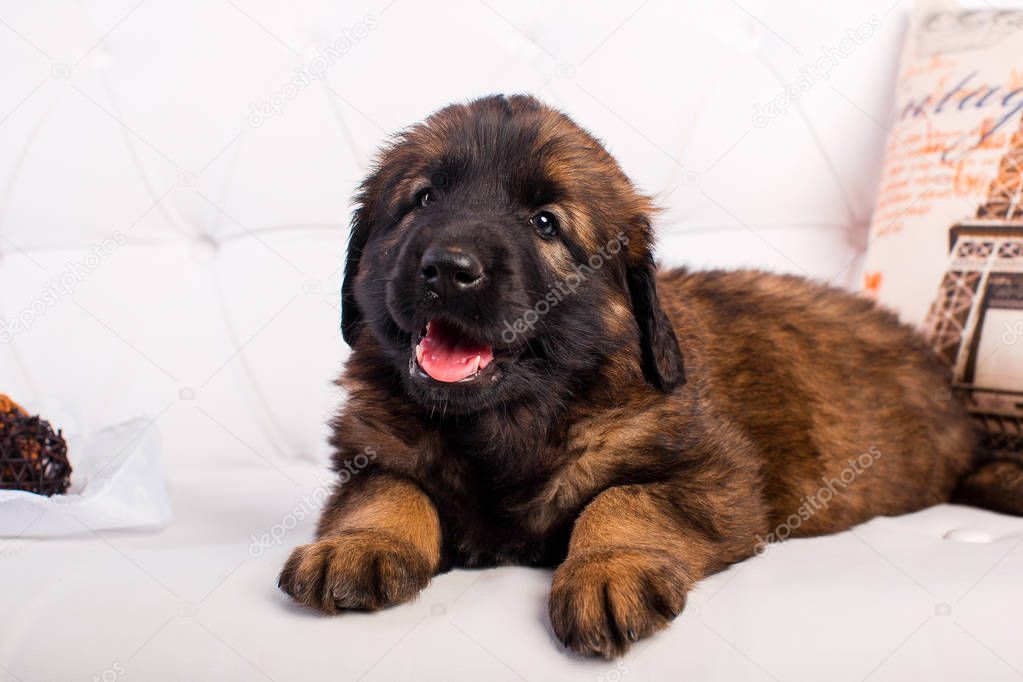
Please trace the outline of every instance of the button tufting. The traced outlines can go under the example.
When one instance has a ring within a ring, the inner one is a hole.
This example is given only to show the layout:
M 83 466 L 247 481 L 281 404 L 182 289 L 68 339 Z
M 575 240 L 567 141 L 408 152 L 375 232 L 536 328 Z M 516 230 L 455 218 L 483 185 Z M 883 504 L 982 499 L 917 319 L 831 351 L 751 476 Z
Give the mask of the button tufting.
M 994 539 L 990 533 L 979 529 L 971 528 L 958 528 L 947 531 L 943 536 L 943 539 L 959 542 L 978 544 L 990 544 Z
M 213 235 L 206 233 L 201 233 L 194 236 L 192 243 L 194 245 L 198 257 L 204 259 L 214 258 L 219 250 L 220 244 Z

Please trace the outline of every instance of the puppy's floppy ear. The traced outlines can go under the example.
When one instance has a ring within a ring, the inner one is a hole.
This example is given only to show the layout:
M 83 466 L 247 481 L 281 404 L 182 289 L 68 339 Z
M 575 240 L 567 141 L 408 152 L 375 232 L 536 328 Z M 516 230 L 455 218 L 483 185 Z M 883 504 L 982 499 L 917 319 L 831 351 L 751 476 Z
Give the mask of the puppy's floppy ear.
M 341 293 L 342 321 L 342 335 L 346 343 L 350 346 L 354 346 L 362 320 L 362 314 L 355 297 L 355 279 L 358 272 L 361 257 L 370 233 L 370 220 L 365 202 L 361 204 L 354 212 L 351 224 L 345 266 L 345 270 Z
M 639 328 L 643 367 L 647 379 L 664 392 L 669 392 L 686 382 L 683 359 L 673 327 L 660 305 L 656 285 L 656 267 L 648 247 L 639 260 L 627 266 L 626 277 L 633 312 Z
M 351 221 L 341 294 L 342 318 L 341 322 L 343 339 L 350 346 L 354 346 L 364 322 L 363 314 L 356 299 L 356 283 L 363 254 L 374 230 L 378 225 L 382 226 L 386 220 L 396 221 L 386 197 L 392 196 L 403 178 L 402 170 L 410 165 L 409 161 L 398 153 L 400 148 L 398 140 L 380 149 L 369 173 L 360 185 L 354 199 L 355 208 Z

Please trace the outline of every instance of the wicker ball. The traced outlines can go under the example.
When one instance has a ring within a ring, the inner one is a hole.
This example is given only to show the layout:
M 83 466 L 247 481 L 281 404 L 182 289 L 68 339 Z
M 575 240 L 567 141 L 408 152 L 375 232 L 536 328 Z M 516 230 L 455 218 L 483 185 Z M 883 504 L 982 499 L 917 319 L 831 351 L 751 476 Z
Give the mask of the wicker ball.
M 67 447 L 60 430 L 55 433 L 50 423 L 35 416 L 29 416 L 27 412 L 7 396 L 0 394 L 0 489 L 21 490 L 47 495 L 61 494 L 69 487 L 71 468 L 67 455 Z

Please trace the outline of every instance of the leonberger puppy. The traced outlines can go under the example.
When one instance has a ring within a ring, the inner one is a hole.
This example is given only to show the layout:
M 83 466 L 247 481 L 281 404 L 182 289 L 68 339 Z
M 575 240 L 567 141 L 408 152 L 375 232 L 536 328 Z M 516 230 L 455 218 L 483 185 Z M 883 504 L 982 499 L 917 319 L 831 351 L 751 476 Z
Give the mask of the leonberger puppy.
M 633 185 L 601 143 L 565 115 L 528 96 L 494 96 L 445 108 L 402 133 L 383 150 L 356 198 L 342 291 L 342 332 L 353 351 L 340 381 L 348 399 L 332 426 L 338 484 L 319 521 L 315 542 L 296 548 L 278 578 L 280 587 L 301 603 L 331 613 L 344 609 L 377 609 L 412 599 L 441 571 L 512 564 L 555 567 L 548 609 L 555 637 L 576 652 L 613 657 L 678 616 L 694 583 L 786 537 L 834 533 L 880 515 L 904 514 L 960 496 L 992 507 L 1004 480 L 974 462 L 975 440 L 966 411 L 950 392 L 949 372 L 914 331 L 862 298 L 790 276 L 754 272 L 659 270 L 652 254 L 654 204 Z

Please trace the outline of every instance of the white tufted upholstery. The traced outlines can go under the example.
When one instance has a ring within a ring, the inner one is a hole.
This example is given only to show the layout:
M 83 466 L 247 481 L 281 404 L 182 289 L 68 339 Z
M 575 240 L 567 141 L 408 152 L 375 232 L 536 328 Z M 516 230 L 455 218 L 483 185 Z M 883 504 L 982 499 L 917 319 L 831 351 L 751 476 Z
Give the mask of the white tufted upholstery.
M 114 535 L 62 542 L 15 540 L 0 549 L 0 581 L 22 580 L 28 591 L 0 589 L 0 679 L 68 679 L 124 669 L 138 679 L 289 679 L 330 673 L 345 679 L 447 678 L 678 679 L 681 673 L 723 679 L 904 678 L 907 670 L 926 669 L 933 677 L 1007 679 L 1023 668 L 1018 641 L 1022 523 L 983 512 L 946 508 L 903 519 L 877 520 L 854 534 L 781 546 L 762 559 L 712 579 L 693 598 L 700 607 L 617 667 L 565 659 L 550 642 L 542 612 L 546 573 L 515 569 L 444 576 L 416 604 L 379 615 L 321 619 L 290 607 L 271 585 L 288 548 L 311 536 L 312 518 L 298 519 L 281 544 L 254 554 L 251 538 L 294 516 L 293 506 L 315 490 L 326 458 L 324 421 L 341 398 L 330 383 L 346 353 L 338 332 L 338 293 L 350 196 L 382 138 L 448 102 L 495 92 L 535 92 L 605 139 L 628 173 L 667 209 L 658 226 L 662 261 L 699 267 L 752 265 L 806 274 L 855 288 L 873 199 L 899 45 L 909 1 L 828 2 L 565 2 L 474 0 L 426 4 L 403 0 L 283 3 L 253 0 L 111 0 L 106 2 L 0 3 L 0 325 L 0 388 L 36 409 L 57 409 L 89 430 L 144 413 L 163 438 L 177 518 L 162 536 Z M 873 15 L 879 26 L 765 126 L 756 113 Z M 259 114 L 259 103 L 275 98 L 300 67 L 318 68 L 328 45 L 338 50 L 323 79 L 285 99 L 280 114 Z M 50 283 L 70 274 L 71 290 L 55 293 Z M 954 603 L 951 619 L 934 615 L 941 603 Z M 12 330 L 11 320 L 30 321 L 31 330 Z

